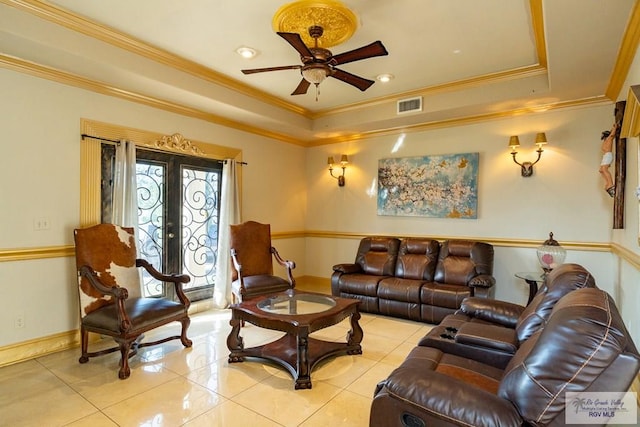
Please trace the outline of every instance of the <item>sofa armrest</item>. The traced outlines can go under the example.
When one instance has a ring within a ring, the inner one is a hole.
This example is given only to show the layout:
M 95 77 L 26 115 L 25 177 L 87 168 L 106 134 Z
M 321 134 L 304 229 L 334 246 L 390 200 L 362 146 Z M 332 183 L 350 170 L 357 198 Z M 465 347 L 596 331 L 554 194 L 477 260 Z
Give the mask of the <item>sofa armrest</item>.
M 361 273 L 363 272 L 359 264 L 351 263 L 344 263 L 342 264 L 338 264 L 333 266 L 333 272 L 331 278 L 331 291 L 333 296 L 340 296 L 340 279 L 343 274 L 348 274 Z
M 490 325 L 473 322 L 467 322 L 460 327 L 455 335 L 455 342 L 461 344 L 490 349 L 510 354 L 514 354 L 518 347 L 518 341 L 515 329 L 497 325 Z
M 476 276 L 471 279 L 468 284 L 470 287 L 474 287 L 489 288 L 495 285 L 496 281 L 494 277 L 490 275 L 484 274 Z
M 526 307 L 520 305 L 504 301 L 496 300 L 489 300 L 484 298 L 468 297 L 463 300 L 461 304 L 460 311 L 470 316 L 493 323 L 499 324 L 511 328 L 515 328 L 518 319 Z
M 345 274 L 349 274 L 358 273 L 362 272 L 361 266 L 358 264 L 348 263 L 344 263 L 342 264 L 338 264 L 333 266 L 333 271 L 335 272 L 339 272 Z
M 523 421 L 514 406 L 507 400 L 479 388 L 474 387 L 455 378 L 427 369 L 421 370 L 418 374 L 414 369 L 404 370 L 400 368 L 394 371 L 389 377 L 378 384 L 375 392 L 370 415 L 370 426 L 386 427 L 403 425 L 401 420 L 408 415 L 416 423 L 404 425 L 492 426 L 498 427 L 521 426 Z

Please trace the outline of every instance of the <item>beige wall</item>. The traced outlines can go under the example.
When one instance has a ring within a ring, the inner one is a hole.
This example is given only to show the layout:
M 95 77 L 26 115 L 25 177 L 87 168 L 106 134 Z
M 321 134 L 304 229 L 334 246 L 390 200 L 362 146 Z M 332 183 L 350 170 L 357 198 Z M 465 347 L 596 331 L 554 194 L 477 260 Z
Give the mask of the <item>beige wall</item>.
M 588 245 L 614 243 L 638 255 L 638 205 L 632 193 L 637 185 L 637 138 L 630 141 L 627 183 L 627 229 L 611 232 L 612 201 L 604 192 L 598 172 L 600 132 L 611 127 L 613 104 L 545 112 L 462 126 L 408 133 L 400 150 L 391 152 L 400 135 L 378 137 L 355 142 L 304 149 L 208 123 L 5 70 L 0 70 L 0 89 L 4 97 L 0 105 L 4 152 L 0 171 L 0 250 L 72 245 L 72 230 L 77 226 L 79 215 L 79 123 L 84 118 L 167 134 L 178 132 L 189 139 L 240 148 L 248 165 L 243 170 L 243 196 L 244 218 L 271 223 L 273 232 L 326 231 L 330 237 L 279 239 L 277 243 L 282 254 L 297 260 L 297 276 L 308 275 L 329 278 L 332 264 L 354 260 L 358 239 L 331 237 L 334 233 L 418 235 L 543 241 L 551 230 L 559 241 Z M 376 215 L 375 183 L 379 158 L 465 152 L 480 152 L 479 211 L 476 221 L 409 217 L 385 217 Z M 76 328 L 76 296 L 73 259 L 68 256 L 48 259 L 0 262 L 0 281 L 3 291 L 0 348 L 71 331 Z M 640 328 L 637 310 L 639 274 L 637 268 L 608 251 L 571 250 L 566 261 L 583 263 L 595 276 L 600 286 L 614 294 L 638 343 Z M 497 244 L 496 253 L 497 297 L 523 303 L 527 295 L 526 285 L 513 277 L 514 272 L 538 269 L 534 247 L 512 247 Z M 520 134 L 523 161 L 534 157 L 533 138 L 536 132 L 546 131 L 549 143 L 533 177 L 522 178 L 507 149 L 508 135 Z M 340 189 L 326 170 L 326 156 L 348 153 L 352 162 L 346 173 L 346 186 Z M 49 217 L 52 228 L 44 231 L 33 231 L 34 218 Z M 636 62 L 626 86 L 640 83 Z M 21 314 L 26 320 L 25 328 L 14 328 L 14 318 Z
M 628 139 L 624 230 L 612 230 L 612 200 L 603 190 L 603 183 L 598 173 L 600 158 L 600 132 L 611 127 L 613 119 L 613 103 L 606 105 L 544 112 L 468 125 L 406 134 L 402 148 L 394 152 L 399 135 L 379 137 L 355 142 L 311 148 L 307 151 L 308 211 L 306 218 L 307 230 L 390 235 L 425 235 L 439 237 L 472 237 L 497 241 L 495 258 L 496 298 L 524 304 L 528 291 L 527 286 L 513 275 L 519 271 L 535 271 L 539 269 L 534 247 L 499 245 L 499 239 L 536 240 L 542 242 L 552 230 L 557 241 L 575 243 L 576 249 L 569 250 L 566 261 L 582 264 L 592 272 L 599 286 L 613 295 L 636 342 L 640 342 L 640 315 L 636 307 L 640 299 L 640 275 L 637 258 L 640 253 L 638 238 L 638 200 L 634 192 L 638 184 L 638 137 Z M 377 161 L 382 158 L 465 152 L 480 152 L 479 211 L 477 220 L 461 220 L 409 217 L 386 217 L 376 215 L 376 187 Z M 328 277 L 332 264 L 354 261 L 358 239 L 307 238 L 307 275 Z M 532 178 L 521 178 L 507 147 L 509 134 L 520 135 L 522 153 L 517 156 L 520 161 L 535 159 L 533 138 L 538 131 L 545 131 L 549 142 Z M 346 171 L 346 186 L 340 189 L 326 171 L 326 156 L 347 153 L 352 163 Z M 628 86 L 640 84 L 640 55 L 637 55 L 618 99 L 626 99 Z M 592 248 L 610 243 L 614 245 L 614 253 Z M 616 251 L 628 251 L 634 263 L 615 255 Z
M 639 165 L 640 153 L 639 139 L 637 135 L 627 139 L 627 176 L 625 198 L 625 228 L 621 230 L 614 230 L 612 234 L 612 242 L 636 255 L 640 254 L 640 236 L 639 223 L 640 219 L 639 204 L 639 198 L 636 194 L 636 190 L 640 185 L 640 169 Z M 617 260 L 614 270 L 615 274 L 615 287 L 618 304 L 629 329 L 633 335 L 636 345 L 640 344 L 640 314 L 638 308 L 640 300 L 640 269 L 621 258 Z M 628 87 L 640 84 L 640 51 L 638 51 L 628 73 L 627 78 L 617 100 L 626 100 L 628 93 Z
M 248 165 L 243 167 L 243 198 L 244 218 L 270 223 L 274 232 L 304 230 L 306 195 L 304 166 L 305 148 L 248 134 L 212 124 L 6 70 L 0 68 L 0 120 L 3 135 L 0 180 L 0 251 L 24 248 L 60 247 L 73 244 L 73 230 L 79 223 L 80 119 L 85 118 L 165 134 L 181 133 L 187 139 L 240 148 Z M 47 259 L 0 262 L 0 281 L 3 293 L 0 315 L 0 347 L 69 331 L 77 327 L 77 298 L 74 260 L 69 257 Z M 33 220 L 48 217 L 51 225 L 49 230 L 34 231 Z M 302 237 L 287 244 L 298 253 L 304 253 L 304 243 Z M 13 322 L 19 314 L 25 317 L 25 328 L 15 328 Z M 298 263 L 300 271 L 304 271 L 304 263 L 302 259 Z
M 559 242 L 608 243 L 611 237 L 612 199 L 603 191 L 598 169 L 600 158 L 600 131 L 610 128 L 614 108 L 610 105 L 540 113 L 470 125 L 407 134 L 402 147 L 393 153 L 398 136 L 386 136 L 354 143 L 313 148 L 307 154 L 309 193 L 307 229 L 401 235 L 419 235 L 491 239 L 529 239 L 543 242 L 551 230 Z M 417 156 L 476 151 L 480 154 L 478 219 L 450 219 L 378 216 L 376 212 L 375 182 L 377 177 L 377 163 L 379 158 Z M 525 288 L 512 276 L 515 272 L 537 270 L 537 260 L 534 249 L 498 248 L 495 262 L 498 278 L 497 294 L 504 299 L 523 302 Z M 517 156 L 520 161 L 535 159 L 533 139 L 538 131 L 545 131 L 549 142 L 539 163 L 535 165 L 533 177 L 521 178 L 519 167 L 513 163 L 508 146 L 509 135 L 520 135 L 522 153 Z M 326 255 L 321 264 L 313 262 L 317 253 L 333 254 L 331 242 L 320 241 L 315 244 L 324 250 L 316 250 L 313 242 L 307 245 L 307 268 L 310 275 L 325 275 L 334 261 L 353 261 L 355 250 L 335 256 Z M 348 153 L 353 161 L 346 173 L 346 186 L 340 189 L 325 170 L 326 155 L 340 153 Z M 601 271 L 602 281 L 606 282 L 612 259 L 610 253 L 598 253 L 589 268 Z M 566 261 L 579 262 L 585 260 L 582 254 L 570 252 Z M 344 242 L 334 241 L 339 246 Z

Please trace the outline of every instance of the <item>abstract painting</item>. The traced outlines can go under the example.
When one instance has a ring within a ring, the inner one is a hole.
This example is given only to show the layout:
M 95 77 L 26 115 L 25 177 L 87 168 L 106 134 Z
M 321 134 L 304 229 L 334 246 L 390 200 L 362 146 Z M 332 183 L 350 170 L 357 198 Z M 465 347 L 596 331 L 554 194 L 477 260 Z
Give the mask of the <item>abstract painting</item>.
M 433 155 L 429 156 L 381 159 L 378 166 L 378 188 L 377 211 L 378 215 L 402 216 L 418 216 L 442 218 L 458 218 L 473 219 L 477 218 L 477 189 L 479 153 L 464 153 L 458 154 Z

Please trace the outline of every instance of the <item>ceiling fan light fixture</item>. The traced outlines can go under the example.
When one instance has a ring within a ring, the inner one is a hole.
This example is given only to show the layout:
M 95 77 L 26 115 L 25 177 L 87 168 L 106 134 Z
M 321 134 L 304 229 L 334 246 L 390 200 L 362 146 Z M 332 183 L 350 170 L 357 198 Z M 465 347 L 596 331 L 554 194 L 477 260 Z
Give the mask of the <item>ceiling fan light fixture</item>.
M 250 59 L 256 56 L 258 52 L 254 49 L 249 47 L 243 46 L 236 49 L 236 53 L 237 53 L 241 56 L 246 59 Z
M 328 76 L 328 68 L 322 64 L 310 64 L 302 67 L 301 73 L 304 79 L 313 84 L 318 85 Z
M 386 74 L 381 74 L 376 77 L 376 79 L 382 83 L 386 83 L 392 80 L 395 76 L 391 74 L 385 73 Z

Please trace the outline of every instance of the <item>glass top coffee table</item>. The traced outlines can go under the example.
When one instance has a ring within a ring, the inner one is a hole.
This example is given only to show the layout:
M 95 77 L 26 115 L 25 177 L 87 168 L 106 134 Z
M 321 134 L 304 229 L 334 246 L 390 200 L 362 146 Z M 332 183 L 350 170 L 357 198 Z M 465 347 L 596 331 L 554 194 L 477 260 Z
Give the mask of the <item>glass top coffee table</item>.
M 295 389 L 307 389 L 312 388 L 310 373 L 317 363 L 331 356 L 362 354 L 361 344 L 363 332 L 358 322 L 360 315 L 358 310 L 359 300 L 293 290 L 267 296 L 261 296 L 231 305 L 232 315 L 230 322 L 232 329 L 227 339 L 227 345 L 230 351 L 229 363 L 243 362 L 247 358 L 259 358 L 271 361 L 287 369 L 295 380 Z M 277 340 L 257 347 L 244 348 L 243 339 L 240 335 L 241 326 L 244 321 L 263 328 L 285 332 L 284 336 Z M 351 328 L 346 337 L 346 342 L 332 342 L 308 337 L 311 333 L 338 323 L 350 316 Z

